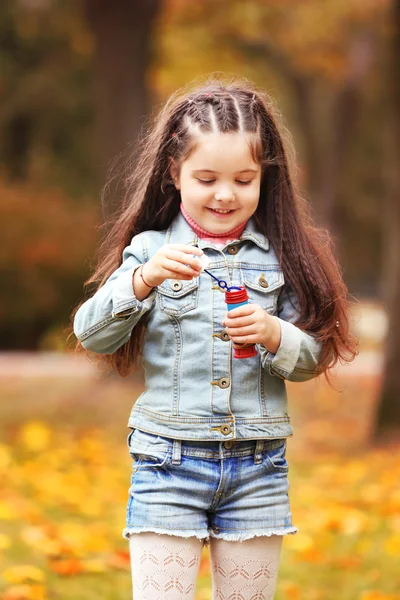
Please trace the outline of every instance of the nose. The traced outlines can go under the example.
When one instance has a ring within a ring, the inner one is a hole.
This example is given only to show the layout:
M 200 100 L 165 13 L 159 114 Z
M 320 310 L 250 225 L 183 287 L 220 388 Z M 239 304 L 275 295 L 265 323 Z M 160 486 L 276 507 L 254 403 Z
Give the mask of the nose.
M 225 201 L 230 202 L 228 201 L 233 201 L 235 197 L 235 195 L 232 190 L 228 187 L 224 187 L 220 189 L 219 190 L 219 191 L 215 193 L 215 196 L 214 196 L 217 201 Z

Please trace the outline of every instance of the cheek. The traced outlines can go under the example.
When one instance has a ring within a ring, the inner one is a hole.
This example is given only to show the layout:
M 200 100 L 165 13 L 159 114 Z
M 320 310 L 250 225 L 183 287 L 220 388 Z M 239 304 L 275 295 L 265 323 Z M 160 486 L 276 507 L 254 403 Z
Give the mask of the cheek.
M 181 190 L 182 199 L 183 198 L 193 206 L 200 206 L 209 199 L 211 193 L 207 193 L 207 190 L 199 186 L 193 184 L 187 186 Z

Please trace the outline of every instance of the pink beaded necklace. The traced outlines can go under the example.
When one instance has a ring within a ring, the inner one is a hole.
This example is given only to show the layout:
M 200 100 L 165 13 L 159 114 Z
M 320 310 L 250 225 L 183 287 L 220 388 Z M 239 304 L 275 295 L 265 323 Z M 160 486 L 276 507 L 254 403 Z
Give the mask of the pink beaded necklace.
M 206 230 L 194 221 L 187 212 L 181 201 L 180 205 L 180 209 L 184 217 L 190 226 L 197 235 L 202 239 L 215 243 L 224 245 L 231 241 L 239 238 L 243 231 L 247 222 L 247 221 L 240 224 L 234 228 L 222 234 L 218 234 L 210 232 Z

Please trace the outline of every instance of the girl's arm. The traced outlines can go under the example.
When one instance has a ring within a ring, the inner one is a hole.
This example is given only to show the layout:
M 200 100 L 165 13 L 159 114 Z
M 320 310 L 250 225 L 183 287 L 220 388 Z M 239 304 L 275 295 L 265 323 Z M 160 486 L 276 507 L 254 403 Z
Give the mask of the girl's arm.
M 144 237 L 142 233 L 133 238 L 131 244 L 124 249 L 121 265 L 96 292 L 93 296 L 80 306 L 74 317 L 74 333 L 85 349 L 102 354 L 112 354 L 129 340 L 132 330 L 143 315 L 151 309 L 155 300 L 156 291 L 137 284 L 135 279 L 135 287 L 139 297 L 135 295 L 133 284 L 133 277 L 136 271 L 144 261 L 144 253 L 143 249 Z
M 263 344 L 258 345 L 263 367 L 268 369 L 270 374 L 294 382 L 303 382 L 317 377 L 322 372 L 316 370 L 317 362 L 323 345 L 312 336 L 293 324 L 297 320 L 299 313 L 297 297 L 294 292 L 284 285 L 278 299 L 278 313 L 273 318 L 279 322 L 281 333 L 280 343 L 275 353 L 270 352 Z

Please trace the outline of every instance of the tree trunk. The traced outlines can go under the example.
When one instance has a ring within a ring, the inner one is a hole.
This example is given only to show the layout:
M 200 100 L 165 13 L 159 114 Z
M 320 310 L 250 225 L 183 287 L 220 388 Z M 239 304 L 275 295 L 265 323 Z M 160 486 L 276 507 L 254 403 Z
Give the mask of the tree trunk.
M 389 59 L 390 63 L 387 87 L 391 96 L 389 100 L 390 112 L 390 120 L 389 124 L 391 136 L 390 188 L 387 197 L 387 206 L 383 224 L 385 228 L 383 238 L 387 245 L 383 249 L 385 282 L 384 287 L 389 324 L 386 342 L 381 400 L 377 410 L 374 434 L 375 441 L 384 440 L 388 442 L 400 437 L 400 370 L 399 366 L 400 354 L 400 207 L 400 172 L 398 167 L 400 158 L 400 82 L 399 78 L 400 66 L 400 0 L 396 0 L 393 5 L 391 19 L 393 35 Z
M 85 0 L 86 15 L 96 41 L 95 76 L 95 103 L 97 110 L 97 128 L 99 173 L 100 181 L 104 181 L 107 172 L 120 154 L 128 149 L 128 144 L 134 142 L 138 135 L 149 108 L 146 81 L 146 72 L 151 55 L 152 29 L 154 20 L 158 13 L 162 0 Z M 116 182 L 110 185 L 108 196 L 118 206 L 118 194 Z M 113 210 L 110 204 L 106 209 L 106 217 Z

